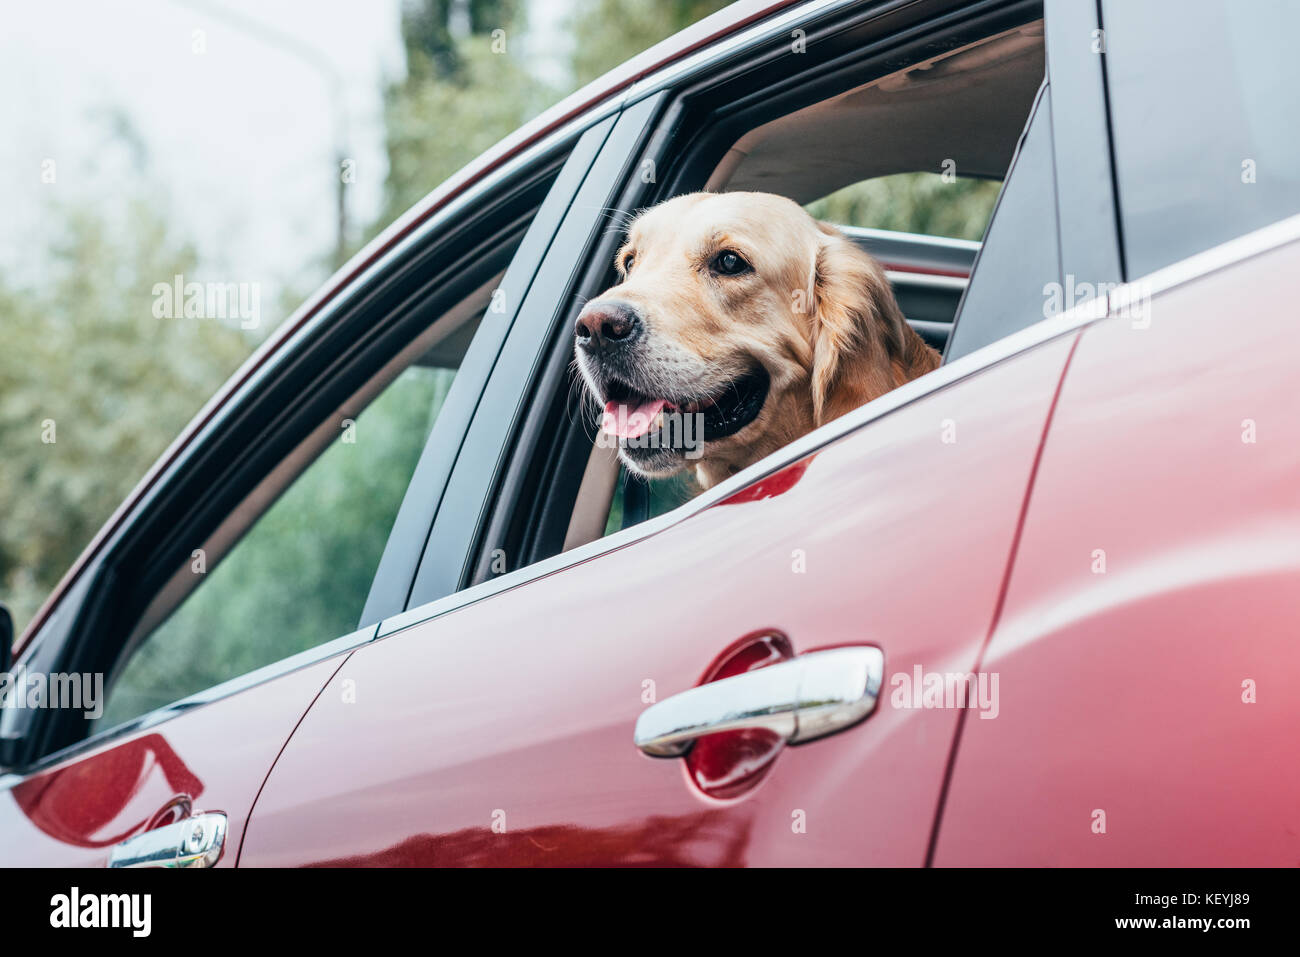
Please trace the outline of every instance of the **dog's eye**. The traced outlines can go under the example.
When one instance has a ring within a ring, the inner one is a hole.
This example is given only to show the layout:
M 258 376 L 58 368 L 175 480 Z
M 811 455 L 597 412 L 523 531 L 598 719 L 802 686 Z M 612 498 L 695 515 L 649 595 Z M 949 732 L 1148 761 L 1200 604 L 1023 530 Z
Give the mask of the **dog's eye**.
M 632 270 L 635 259 L 635 254 L 629 254 L 623 259 L 622 267 L 625 274 L 630 272 Z
M 725 250 L 715 255 L 709 265 L 711 270 L 718 274 L 728 276 L 738 275 L 751 270 L 750 266 L 739 254 L 729 250 Z

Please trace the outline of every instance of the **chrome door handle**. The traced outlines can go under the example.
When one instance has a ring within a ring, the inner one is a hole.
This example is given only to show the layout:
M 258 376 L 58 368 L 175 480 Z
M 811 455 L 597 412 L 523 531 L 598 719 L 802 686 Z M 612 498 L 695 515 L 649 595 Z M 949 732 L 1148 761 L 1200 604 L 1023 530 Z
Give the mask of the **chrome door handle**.
M 159 867 L 176 868 L 203 868 L 213 866 L 221 856 L 227 829 L 227 815 L 219 812 L 204 812 L 143 833 L 114 845 L 110 853 L 109 868 Z
M 744 729 L 767 729 L 793 745 L 837 732 L 862 720 L 875 709 L 883 679 L 884 654 L 878 647 L 854 646 L 809 653 L 781 663 L 694 687 L 647 708 L 638 718 L 634 735 L 635 744 L 646 754 L 660 758 L 684 755 L 696 738 L 719 732 Z

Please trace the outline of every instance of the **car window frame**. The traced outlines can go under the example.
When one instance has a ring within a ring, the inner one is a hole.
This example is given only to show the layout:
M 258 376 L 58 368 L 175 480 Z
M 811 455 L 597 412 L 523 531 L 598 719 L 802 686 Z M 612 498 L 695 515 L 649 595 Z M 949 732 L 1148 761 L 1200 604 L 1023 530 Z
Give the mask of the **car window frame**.
M 1019 284 L 1027 274 L 1026 257 L 1047 254 L 1050 282 L 1060 283 L 1062 275 L 1059 224 L 1054 206 L 1059 191 L 1052 154 L 1051 131 L 1051 85 L 1045 80 L 1039 88 L 985 233 L 955 314 L 942 359 L 945 363 L 973 351 L 1023 327 L 1025 315 L 1033 315 L 1020 300 L 1008 299 L 1007 288 L 1023 297 L 1024 287 Z M 1051 223 L 1037 223 L 1046 207 Z M 1045 231 L 1030 233 L 1022 227 L 1029 225 Z M 1044 278 L 1044 273 L 1031 274 L 1035 284 Z M 1050 249 L 1042 242 L 1044 232 Z
M 494 370 L 528 293 L 558 232 L 617 117 L 605 116 L 578 122 L 564 132 L 573 139 L 567 160 L 533 219 L 498 288 L 504 298 L 505 312 L 497 315 L 489 308 L 456 374 L 467 373 L 475 387 L 457 390 L 455 382 L 426 442 L 386 544 L 360 620 L 377 622 L 408 607 L 427 555 L 455 548 L 447 531 L 435 525 L 455 467 L 487 391 Z
M 142 527 L 156 521 L 157 503 L 194 485 L 218 438 L 261 414 L 270 427 L 295 428 L 293 440 L 245 481 L 249 492 L 320 424 L 320 419 L 305 420 L 292 403 L 277 403 L 266 396 L 267 384 L 312 366 L 312 357 L 330 347 L 322 343 L 345 324 L 382 326 L 388 299 L 400 277 L 415 285 L 404 301 L 403 326 L 387 333 L 396 342 L 370 343 L 370 350 L 390 357 L 400 352 L 406 328 L 428 313 L 439 317 L 462 291 L 455 281 L 458 260 L 449 260 L 442 270 L 429 270 L 428 257 L 443 249 L 472 248 L 482 209 L 497 208 L 500 222 L 509 222 L 508 202 L 541 182 L 546 189 L 508 260 L 519 275 L 537 267 L 536 244 L 525 245 L 538 213 L 569 162 L 583 172 L 592 155 L 573 152 L 585 130 L 601 119 L 601 110 L 564 125 L 474 183 L 338 289 L 327 302 L 215 408 L 206 407 L 197 418 L 203 420 L 190 442 L 166 465 L 151 488 L 137 499 L 25 643 L 14 666 L 36 673 L 112 672 L 136 616 L 123 615 L 124 596 L 137 588 L 127 554 L 151 547 Z M 91 735 L 80 712 L 62 714 L 54 709 L 3 709 L 0 713 L 0 771 L 26 774 L 195 707 L 302 668 L 373 639 L 384 614 L 376 612 L 370 622 L 343 636 L 323 636 L 321 644 Z M 396 593 L 408 590 L 416 565 L 381 559 L 369 589 L 373 595 L 380 580 L 396 580 Z M 488 378 L 458 372 L 451 388 L 475 403 Z M 385 361 L 345 347 L 346 361 L 377 373 Z M 409 524 L 394 523 L 384 547 L 386 557 L 395 534 L 410 535 Z M 452 442 L 451 426 L 443 426 L 439 439 Z M 434 292 L 440 278 L 447 290 L 447 297 Z M 540 223 L 537 228 L 545 235 L 554 224 Z M 332 370 L 339 364 L 326 362 L 314 368 Z M 436 423 L 425 449 L 438 433 Z M 427 484 L 420 492 L 436 494 Z M 248 497 L 241 493 L 233 508 Z
M 1095 284 L 1124 282 L 1128 277 L 1124 261 L 1109 114 L 1109 95 L 1105 75 L 1105 47 L 1098 3 L 1076 3 L 1069 0 L 1044 0 L 1047 81 L 1051 84 L 1053 157 L 1057 184 L 1056 207 L 1060 255 L 1063 271 Z M 1100 46 L 1095 53 L 1093 43 L 1099 41 Z
M 652 97 L 610 119 L 606 137 L 516 312 L 510 333 L 501 351 L 454 466 L 430 534 L 431 547 L 425 548 L 407 607 L 421 605 L 459 591 L 468 584 L 484 524 L 490 519 L 508 449 L 528 418 L 524 414 L 538 373 L 548 366 L 549 345 L 569 308 L 573 277 L 588 264 L 610 221 L 607 209 L 615 199 L 638 150 L 651 129 L 663 97 Z M 527 490 L 517 487 L 504 492 L 511 499 Z

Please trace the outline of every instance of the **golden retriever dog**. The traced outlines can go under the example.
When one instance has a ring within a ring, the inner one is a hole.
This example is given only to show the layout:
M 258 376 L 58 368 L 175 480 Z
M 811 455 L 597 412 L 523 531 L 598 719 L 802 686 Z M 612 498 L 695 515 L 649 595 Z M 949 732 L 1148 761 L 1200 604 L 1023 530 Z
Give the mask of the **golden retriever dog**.
M 815 220 L 790 199 L 762 192 L 683 194 L 636 217 L 616 258 L 619 282 L 583 307 L 574 328 L 577 366 L 593 399 L 604 408 L 601 441 L 617 442 L 623 463 L 646 477 L 663 477 L 693 466 L 697 482 L 705 489 L 823 424 L 939 366 L 940 358 L 905 322 L 881 266 L 834 227 Z

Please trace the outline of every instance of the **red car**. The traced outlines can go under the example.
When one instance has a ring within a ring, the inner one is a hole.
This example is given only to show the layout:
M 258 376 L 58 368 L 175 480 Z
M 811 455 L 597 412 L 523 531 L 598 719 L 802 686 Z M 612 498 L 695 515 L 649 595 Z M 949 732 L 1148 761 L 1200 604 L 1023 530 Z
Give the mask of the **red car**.
M 0 863 L 45 865 L 566 864 L 863 865 L 1293 865 L 1300 857 L 1300 696 L 1300 408 L 1291 338 L 1300 235 L 1294 6 L 1246 18 L 1223 0 L 1178 0 L 740 3 L 640 57 L 532 123 L 429 196 L 307 302 L 202 411 L 99 534 L 16 644 L 11 674 L 108 677 L 78 708 L 0 708 Z M 611 283 L 616 215 L 695 189 L 763 189 L 809 203 L 856 182 L 923 170 L 1004 181 L 982 244 L 864 229 L 849 231 L 884 263 L 908 319 L 945 354 L 941 368 L 848 414 L 697 497 L 625 478 L 580 405 L 569 368 L 577 304 Z

